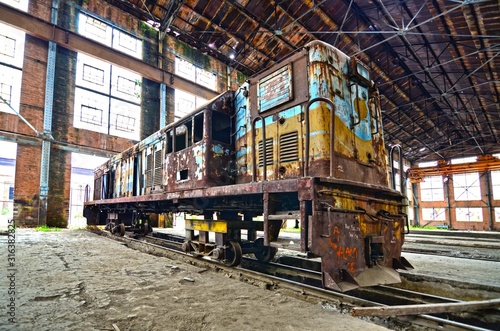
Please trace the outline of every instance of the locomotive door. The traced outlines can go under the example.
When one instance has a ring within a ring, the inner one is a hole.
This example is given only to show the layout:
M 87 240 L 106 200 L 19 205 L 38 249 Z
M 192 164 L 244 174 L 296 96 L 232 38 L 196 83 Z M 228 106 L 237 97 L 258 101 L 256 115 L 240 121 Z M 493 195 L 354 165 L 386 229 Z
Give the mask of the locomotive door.
M 303 135 L 302 128 L 302 110 L 301 106 L 297 106 L 275 114 L 276 123 L 276 127 L 274 140 L 277 148 L 275 153 L 276 157 L 275 175 L 274 178 L 279 179 L 295 178 L 302 175 L 301 168 L 299 162 L 302 158 L 303 145 L 303 141 L 301 138 Z
M 351 125 L 353 136 L 353 145 L 356 158 L 363 163 L 369 164 L 375 154 L 372 142 L 372 127 L 371 123 L 372 119 L 368 105 L 368 92 L 366 88 L 357 83 L 350 86 L 351 93 L 352 119 Z
M 382 155 L 383 141 L 381 133 L 380 110 L 380 106 L 377 89 L 372 87 L 373 83 L 370 80 L 369 69 L 355 59 L 351 59 L 349 63 L 349 77 L 351 81 L 349 84 L 350 98 L 350 103 L 352 107 L 351 126 L 356 157 L 360 162 L 368 165 L 374 162 L 380 163 Z

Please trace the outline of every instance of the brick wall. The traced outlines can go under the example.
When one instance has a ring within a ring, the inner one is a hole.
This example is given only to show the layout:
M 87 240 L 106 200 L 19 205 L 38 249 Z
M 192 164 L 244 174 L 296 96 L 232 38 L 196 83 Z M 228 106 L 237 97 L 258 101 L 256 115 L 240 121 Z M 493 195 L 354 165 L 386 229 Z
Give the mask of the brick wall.
M 64 227 L 68 224 L 70 197 L 71 151 L 79 151 L 80 147 L 91 148 L 98 155 L 110 155 L 124 150 L 137 142 L 131 140 L 107 135 L 73 127 L 76 53 L 59 46 L 57 50 L 52 123 L 52 135 L 55 139 L 51 143 L 49 171 L 49 191 L 47 199 L 46 221 L 48 225 Z M 144 61 L 153 65 L 161 62 L 166 70 L 174 71 L 175 52 L 199 66 L 217 74 L 218 79 L 217 90 L 222 91 L 227 89 L 226 66 L 168 36 L 164 39 L 163 54 L 158 54 L 158 32 L 142 22 L 104 1 L 99 0 L 73 1 L 59 2 L 58 25 L 75 32 L 80 8 L 92 11 L 100 18 L 106 19 L 143 39 Z M 43 214 L 46 209 L 40 207 L 41 139 L 16 115 L 0 113 L 0 135 L 19 137 L 16 165 L 15 197 L 15 218 L 18 225 L 29 226 L 37 226 L 44 222 Z M 48 43 L 27 35 L 26 39 L 23 72 L 20 113 L 39 131 L 43 132 L 44 109 Z M 141 140 L 159 129 L 159 84 L 143 78 L 142 87 Z M 50 20 L 52 0 L 31 0 L 29 7 L 29 13 L 47 21 Z M 174 90 L 167 88 L 167 124 L 174 120 Z M 235 81 L 240 76 L 235 72 L 231 72 L 231 81 Z
M 47 54 L 47 43 L 32 37 L 26 35 L 23 70 L 20 112 L 23 117 L 39 132 L 43 131 L 43 126 L 45 91 L 45 78 Z M 16 176 L 14 192 L 15 220 L 18 225 L 34 226 L 38 225 L 39 209 L 40 168 L 41 158 L 41 143 L 34 146 L 18 144 L 16 166 Z M 29 136 L 36 137 L 36 133 L 18 117 L 15 115 L 8 115 L 8 122 L 15 123 L 16 128 L 15 132 L 24 136 Z

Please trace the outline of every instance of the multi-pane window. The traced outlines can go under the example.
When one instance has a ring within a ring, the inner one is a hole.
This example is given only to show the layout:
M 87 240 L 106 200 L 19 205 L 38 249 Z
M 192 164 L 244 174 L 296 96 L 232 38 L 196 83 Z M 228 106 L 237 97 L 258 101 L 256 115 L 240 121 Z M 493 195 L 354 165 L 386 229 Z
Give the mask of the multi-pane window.
M 82 80 L 94 84 L 102 86 L 104 86 L 105 79 L 104 74 L 104 70 L 92 66 L 88 64 L 83 64 L 83 69 Z
M 462 222 L 483 222 L 482 208 L 478 208 L 467 207 L 463 208 L 456 208 L 456 217 L 457 221 Z
M 498 200 L 500 200 L 500 171 L 496 170 L 498 171 L 491 171 L 491 180 L 493 196 L 493 199 Z
M 0 144 L 1 145 L 0 162 L 0 226 L 7 226 L 7 220 L 12 219 L 14 211 L 14 194 L 17 150 L 17 144 L 9 142 L 3 141 Z
M 138 58 L 142 58 L 142 44 L 140 40 L 118 29 L 113 29 L 113 48 L 124 52 Z
M 421 201 L 444 201 L 444 196 L 443 181 L 442 176 L 426 176 L 422 182 L 420 182 L 420 191 Z
M 93 39 L 94 40 L 111 46 L 112 27 L 108 26 L 108 25 L 101 21 L 83 14 L 80 14 L 80 28 L 79 30 L 80 34 L 84 35 Z
M 422 162 L 418 164 L 418 167 L 421 168 L 430 167 L 434 167 L 438 165 L 437 161 L 431 161 L 429 162 Z
M 216 76 L 209 72 L 195 66 L 187 61 L 176 58 L 175 66 L 176 74 L 206 87 L 215 91 L 216 85 Z M 205 99 L 180 90 L 175 90 L 175 120 L 178 120 L 198 107 L 204 104 L 207 100 Z
M 16 50 L 16 39 L 4 35 L 0 35 L 0 55 L 9 58 L 15 58 Z
M 175 121 L 180 119 L 195 109 L 204 104 L 207 100 L 203 98 L 195 96 L 189 93 L 179 90 L 175 90 Z
M 425 221 L 445 221 L 446 219 L 446 209 L 444 208 L 422 208 L 422 219 Z
M 393 163 L 393 164 L 395 171 L 394 177 L 395 185 L 395 189 L 401 192 L 401 184 L 399 166 L 400 166 L 399 161 L 394 160 Z M 405 164 L 403 164 L 403 170 L 406 172 L 409 168 L 410 167 Z M 403 178 L 403 185 L 407 186 L 406 183 L 406 178 Z M 407 196 L 411 196 L 407 193 L 409 193 L 408 189 L 410 188 L 406 187 L 407 192 L 406 193 Z M 392 180 L 392 175 L 391 177 L 391 182 Z
M 74 127 L 80 128 L 136 140 L 140 140 L 140 127 L 141 77 L 133 73 L 89 56 L 79 53 L 78 58 L 75 97 Z
M 19 111 L 21 90 L 22 72 L 24 53 L 25 33 L 19 30 L 4 24 L 0 23 L 0 107 L 0 111 L 13 114 Z
M 473 163 L 477 161 L 477 157 L 466 157 L 468 158 L 463 158 L 453 159 L 449 162 L 452 164 L 460 164 L 469 163 Z
M 91 39 L 135 57 L 138 58 L 142 58 L 142 41 L 139 39 L 119 29 L 113 27 L 98 19 L 88 15 L 81 13 L 79 15 L 79 24 L 78 33 Z
M 27 12 L 29 1 L 30 0 L 0 0 L 1 3 L 4 3 L 11 6 L 16 8 L 22 11 Z
M 453 181 L 455 200 L 462 201 L 481 200 L 481 196 L 480 183 L 479 173 L 475 172 L 471 173 L 453 174 Z
M 500 207 L 495 207 L 494 210 L 494 218 L 495 222 L 499 222 L 500 224 Z

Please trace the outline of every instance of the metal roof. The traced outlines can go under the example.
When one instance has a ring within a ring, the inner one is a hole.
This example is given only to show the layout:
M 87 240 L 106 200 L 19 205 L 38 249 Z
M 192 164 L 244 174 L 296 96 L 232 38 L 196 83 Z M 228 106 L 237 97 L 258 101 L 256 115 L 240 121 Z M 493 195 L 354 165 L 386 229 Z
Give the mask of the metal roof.
M 500 1 L 464 0 L 277 0 L 106 0 L 111 4 L 144 20 L 154 22 L 162 32 L 173 36 L 224 62 L 247 75 L 253 75 L 297 50 L 310 41 L 318 39 L 334 45 L 348 55 L 357 57 L 370 66 L 382 96 L 383 121 L 386 140 L 389 144 L 401 144 L 409 162 L 417 162 L 487 154 L 500 153 Z

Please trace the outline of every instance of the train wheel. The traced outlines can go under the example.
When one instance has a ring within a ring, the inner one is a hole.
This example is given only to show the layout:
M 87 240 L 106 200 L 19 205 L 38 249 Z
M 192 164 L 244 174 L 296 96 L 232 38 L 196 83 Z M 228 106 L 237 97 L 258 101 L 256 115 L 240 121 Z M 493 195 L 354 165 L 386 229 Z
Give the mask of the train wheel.
M 146 222 L 145 222 L 142 227 L 142 231 L 144 235 L 148 235 L 150 232 L 149 224 Z
M 236 241 L 229 241 L 228 244 L 229 247 L 226 250 L 226 259 L 224 260 L 224 264 L 228 266 L 235 266 L 240 264 L 241 263 L 242 255 L 242 249 L 240 244 Z
M 271 261 L 274 257 L 278 250 L 277 248 L 269 246 L 264 246 L 264 242 L 263 238 L 259 238 L 255 240 L 254 244 L 256 248 L 259 248 L 254 252 L 254 256 L 260 261 L 263 262 L 267 262 Z
M 124 236 L 125 234 L 125 226 L 122 222 L 119 226 L 119 232 L 120 236 Z

